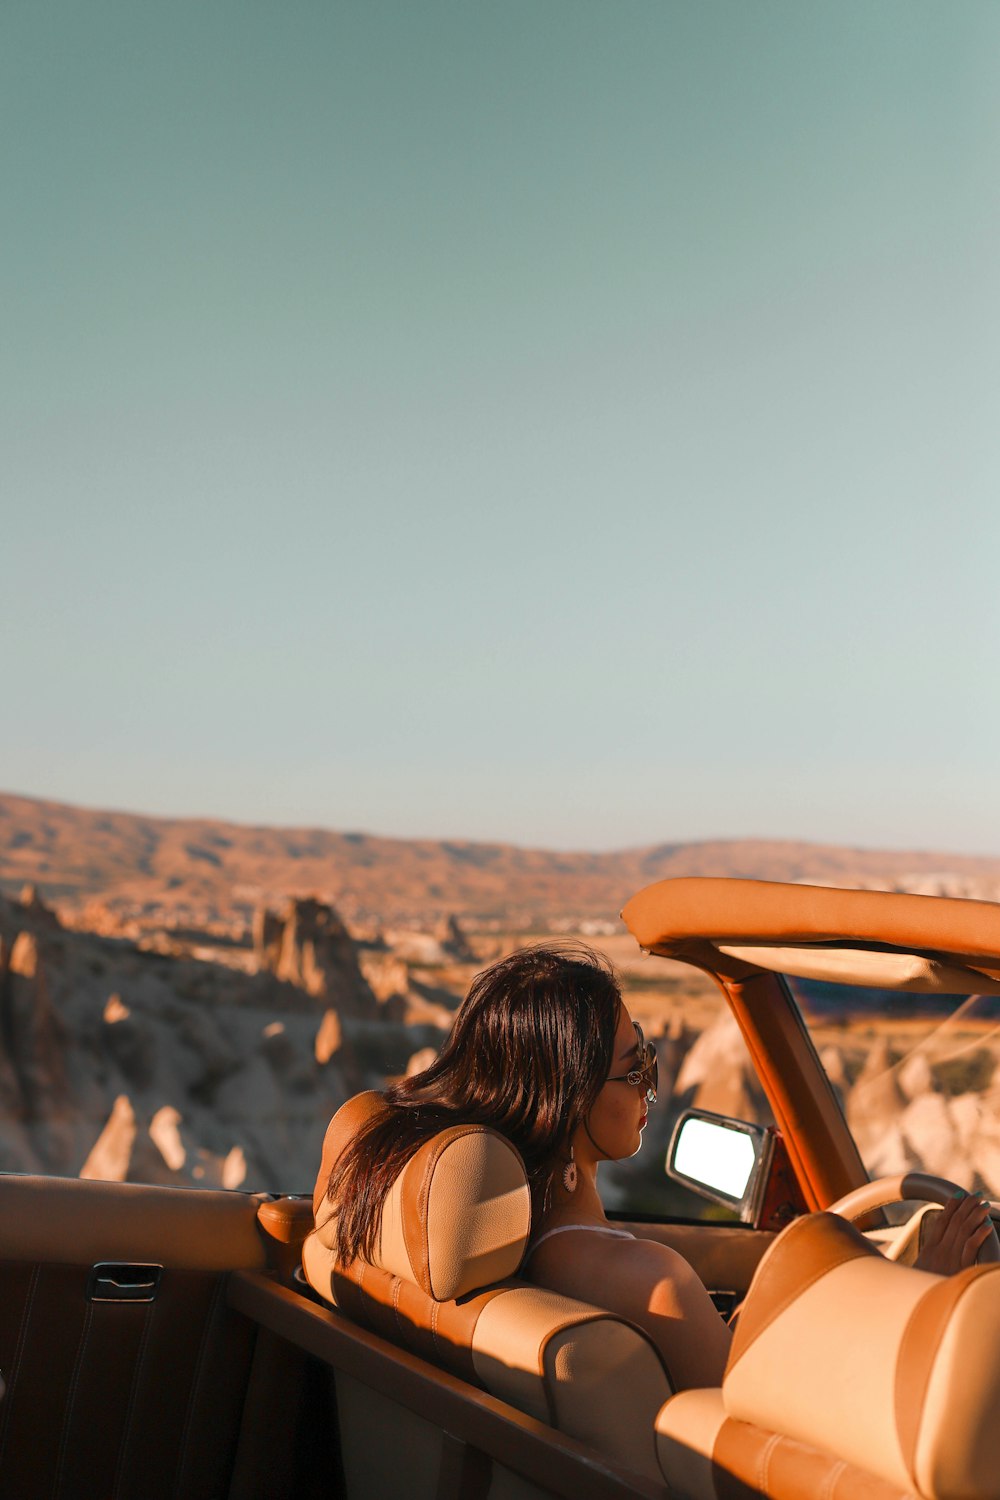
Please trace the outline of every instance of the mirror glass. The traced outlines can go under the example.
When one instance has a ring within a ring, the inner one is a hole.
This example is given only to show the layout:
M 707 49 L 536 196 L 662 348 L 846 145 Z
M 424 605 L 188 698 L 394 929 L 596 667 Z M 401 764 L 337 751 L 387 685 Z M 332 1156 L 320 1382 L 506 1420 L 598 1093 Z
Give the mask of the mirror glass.
M 756 1157 L 755 1142 L 749 1133 L 726 1124 L 697 1117 L 689 1117 L 683 1121 L 676 1137 L 671 1164 L 677 1173 L 737 1201 L 743 1198 L 755 1165 Z

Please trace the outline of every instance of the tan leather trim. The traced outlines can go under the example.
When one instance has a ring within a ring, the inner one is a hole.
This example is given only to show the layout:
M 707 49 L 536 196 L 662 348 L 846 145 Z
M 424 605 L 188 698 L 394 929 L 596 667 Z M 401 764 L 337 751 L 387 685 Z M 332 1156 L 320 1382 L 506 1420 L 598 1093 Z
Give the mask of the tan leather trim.
M 625 906 L 621 916 L 642 947 L 670 954 L 686 941 L 698 938 L 733 942 L 783 939 L 790 942 L 819 942 L 830 939 L 888 943 L 908 951 L 958 953 L 983 959 L 1000 958 L 1000 904 L 984 901 L 745 880 L 694 877 L 659 881 L 639 891 Z
M 715 1468 L 714 1485 L 717 1500 L 744 1500 L 763 1495 L 775 1498 L 776 1492 L 769 1484 L 769 1471 L 772 1455 L 783 1440 L 778 1436 L 747 1424 L 726 1420 L 716 1435 L 711 1459 Z M 805 1475 L 801 1475 L 802 1484 L 795 1495 L 815 1495 L 817 1491 L 805 1482 Z M 753 1483 L 744 1476 L 753 1476 Z
M 825 1500 L 900 1500 L 904 1492 L 855 1466 L 793 1440 L 740 1421 L 728 1419 L 718 1431 L 712 1457 L 717 1469 L 715 1487 L 718 1500 L 745 1500 L 749 1496 L 765 1495 L 770 1500 L 800 1500 L 804 1497 L 821 1497 Z
M 429 1295 L 434 1295 L 429 1242 L 429 1203 L 434 1176 L 443 1155 L 454 1144 L 466 1136 L 481 1132 L 484 1127 L 471 1125 L 460 1125 L 444 1129 L 424 1145 L 407 1165 L 402 1176 L 402 1205 L 403 1232 L 415 1281 Z
M 447 1301 L 516 1273 L 530 1232 L 531 1204 L 523 1161 L 513 1145 L 496 1131 L 476 1127 L 460 1131 L 444 1143 L 426 1180 L 427 1197 L 421 1215 L 427 1249 L 428 1291 L 438 1300 Z
M 426 1297 L 417 1287 L 404 1279 L 392 1277 L 389 1284 L 391 1292 L 391 1304 L 395 1327 L 392 1340 L 412 1349 L 422 1357 L 433 1362 L 437 1356 L 432 1329 L 433 1316 Z M 380 1296 L 380 1291 L 376 1291 L 374 1283 L 377 1278 L 372 1278 L 366 1287 L 370 1299 Z
M 554 1334 L 581 1322 L 596 1320 L 606 1315 L 589 1305 L 537 1287 L 520 1284 L 512 1289 L 502 1308 L 494 1305 L 480 1318 L 472 1345 L 472 1354 L 479 1381 L 484 1387 L 551 1425 L 557 1425 L 551 1397 L 543 1378 L 545 1347 Z
M 912 1313 L 935 1279 L 928 1273 L 889 1264 L 876 1255 L 851 1258 L 803 1289 L 725 1375 L 723 1389 L 726 1414 L 836 1455 L 904 1490 L 913 1481 L 900 1449 L 895 1419 L 894 1398 L 899 1344 Z
M 508 1296 L 513 1289 L 508 1285 L 500 1285 L 451 1303 L 432 1302 L 434 1347 L 437 1359 L 451 1368 L 460 1369 L 464 1376 L 475 1384 L 480 1382 L 475 1366 L 473 1348 L 477 1326 L 486 1307 L 501 1297 Z
M 661 1475 L 667 1483 L 670 1493 L 692 1500 L 717 1500 L 716 1471 L 712 1458 L 718 1431 L 727 1420 L 720 1389 L 689 1389 L 670 1398 L 659 1411 L 654 1422 L 657 1454 Z
M 497 1297 L 511 1290 L 510 1285 L 502 1284 L 452 1302 L 438 1303 L 413 1283 L 361 1262 L 356 1262 L 347 1274 L 335 1269 L 332 1280 L 336 1305 L 351 1319 L 430 1361 L 441 1365 L 475 1384 L 479 1384 L 471 1351 L 477 1324 L 483 1309 Z
M 392 1342 L 398 1342 L 394 1302 L 392 1294 L 396 1279 L 388 1273 L 381 1272 L 363 1262 L 357 1262 L 356 1288 L 361 1298 L 363 1311 L 362 1322 Z M 373 1297 L 368 1281 L 374 1282 L 376 1290 Z M 378 1295 L 385 1292 L 389 1295 Z
M 913 1473 L 917 1443 L 919 1439 L 928 1387 L 941 1342 L 958 1303 L 976 1279 L 998 1268 L 974 1266 L 953 1276 L 939 1278 L 914 1309 L 900 1341 L 896 1371 L 895 1396 L 895 1419 L 900 1446 L 907 1469 Z
M 868 1178 L 858 1150 L 847 1126 L 837 1097 L 819 1063 L 809 1033 L 782 977 L 767 973 L 757 973 L 739 980 L 713 975 L 721 987 L 744 1038 L 759 1079 L 773 1111 L 775 1122 L 782 1133 L 794 1172 L 809 1208 L 821 1209 Z
M 832 1214 L 817 1214 L 797 1220 L 782 1232 L 760 1264 L 743 1308 L 726 1367 L 726 1377 L 751 1346 L 787 1307 L 811 1285 L 838 1266 L 857 1258 L 878 1256 L 878 1252 L 847 1222 Z
M 446 1128 L 424 1143 L 411 1157 L 388 1192 L 382 1210 L 371 1264 L 392 1274 L 413 1280 L 423 1291 L 444 1301 L 510 1275 L 518 1268 L 530 1229 L 530 1197 L 520 1155 L 505 1137 L 488 1127 L 466 1124 Z M 344 1105 L 328 1127 L 321 1170 L 315 1191 L 316 1239 L 333 1255 L 336 1248 L 336 1216 L 325 1194 L 330 1170 L 355 1131 L 384 1108 L 381 1096 L 370 1092 Z M 454 1232 L 453 1199 L 467 1187 L 471 1198 L 460 1235 Z M 304 1256 L 311 1275 L 321 1275 L 317 1287 L 325 1296 L 328 1291 L 314 1244 Z
M 356 1280 L 343 1274 L 335 1265 L 331 1275 L 332 1301 L 348 1318 L 362 1326 L 371 1327 L 364 1297 Z
M 191 1270 L 222 1271 L 237 1267 L 262 1270 L 266 1263 L 264 1242 L 257 1225 L 259 1199 L 239 1193 L 111 1182 L 0 1174 L 0 1222 L 3 1226 L 3 1252 L 5 1261 L 95 1263 L 101 1261 L 128 1261 L 160 1263 Z
M 550 1332 L 543 1341 L 543 1376 L 548 1400 L 554 1416 L 553 1426 L 597 1447 L 603 1453 L 652 1480 L 660 1476 L 654 1420 L 671 1392 L 671 1384 L 658 1350 L 645 1332 L 624 1320 L 606 1316 L 576 1320 Z
M 478 1125 L 458 1125 L 441 1131 L 419 1149 L 404 1169 L 390 1199 L 397 1203 L 406 1258 L 414 1281 L 430 1296 L 446 1301 L 515 1272 L 530 1230 L 530 1200 L 521 1159 L 515 1148 L 497 1131 Z M 463 1232 L 456 1240 L 454 1202 L 464 1189 L 473 1201 L 481 1191 L 484 1197 L 463 1205 Z M 400 1255 L 390 1257 L 383 1245 L 379 1263 L 401 1275 Z
M 404 1210 L 403 1195 L 407 1169 L 403 1170 L 391 1186 L 383 1202 L 372 1257 L 372 1264 L 394 1275 L 400 1275 L 414 1281 L 412 1252 L 406 1238 L 405 1227 L 408 1217 Z
M 910 993 L 960 995 L 973 991 L 995 994 L 1000 992 L 1000 983 L 981 969 L 969 970 L 949 959 L 916 954 L 899 949 L 852 948 L 796 944 L 742 944 L 720 943 L 715 946 L 727 961 L 733 959 L 777 973 L 847 985 L 882 988 Z
M 436 1136 L 422 1147 L 407 1164 L 400 1177 L 400 1206 L 403 1238 L 415 1282 L 428 1296 L 431 1291 L 426 1221 L 426 1205 L 429 1182 L 438 1154 L 434 1149 L 442 1137 Z
M 310 1199 L 289 1196 L 262 1203 L 258 1210 L 258 1223 L 264 1235 L 269 1265 L 289 1284 L 301 1257 L 303 1243 L 313 1227 L 313 1211 Z
M 581 1315 L 577 1312 L 569 1314 L 549 1328 L 539 1343 L 539 1374 L 544 1378 L 547 1403 L 550 1409 L 552 1425 L 565 1428 L 565 1424 L 559 1421 L 554 1388 L 556 1360 L 559 1356 L 566 1335 L 586 1325 L 605 1323 L 612 1325 L 607 1331 L 610 1337 L 618 1337 L 618 1330 L 627 1330 L 623 1336 L 633 1342 L 637 1339 L 652 1355 L 651 1366 L 663 1380 L 663 1389 L 657 1394 L 656 1411 L 673 1391 L 674 1387 L 664 1360 L 649 1335 L 628 1320 L 598 1309 L 591 1309 L 589 1315 Z
M 307 1198 L 287 1196 L 261 1203 L 257 1212 L 258 1221 L 270 1237 L 282 1244 L 300 1244 L 313 1227 L 314 1221 L 311 1203 Z
M 659 1412 L 655 1422 L 660 1469 L 671 1493 L 695 1500 L 748 1500 L 766 1495 L 771 1500 L 885 1500 L 901 1500 L 905 1492 L 858 1467 L 807 1445 L 757 1426 L 727 1416 L 719 1390 L 689 1390 L 672 1397 Z
M 369 1119 L 387 1108 L 381 1094 L 372 1089 L 350 1098 L 334 1115 L 328 1125 L 324 1140 L 320 1167 L 313 1195 L 313 1210 L 317 1224 L 329 1217 L 329 1203 L 324 1216 L 323 1206 L 326 1202 L 327 1184 L 335 1163 L 345 1147 Z
M 969 1280 L 942 1337 L 924 1401 L 921 1428 L 914 1460 L 914 1483 L 920 1493 L 931 1496 L 985 1496 L 997 1493 L 997 1476 L 1000 1471 L 1000 1424 L 997 1420 L 996 1394 L 1000 1387 L 1000 1267 L 993 1264 Z

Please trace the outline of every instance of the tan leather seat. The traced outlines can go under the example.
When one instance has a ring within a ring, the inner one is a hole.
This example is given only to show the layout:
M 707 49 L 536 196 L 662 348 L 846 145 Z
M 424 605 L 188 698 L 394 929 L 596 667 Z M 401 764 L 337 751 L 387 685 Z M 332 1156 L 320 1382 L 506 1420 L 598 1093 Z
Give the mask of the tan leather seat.
M 459 1125 L 445 1130 L 424 1145 L 408 1163 L 385 1201 L 376 1257 L 371 1262 L 340 1266 L 335 1255 L 335 1226 L 324 1191 L 332 1164 L 363 1122 L 385 1105 L 371 1092 L 348 1102 L 329 1126 L 315 1200 L 317 1226 L 303 1246 L 303 1268 L 310 1285 L 352 1319 L 457 1374 L 649 1478 L 660 1478 L 653 1421 L 672 1388 L 659 1353 L 645 1333 L 600 1309 L 551 1293 L 516 1278 L 530 1233 L 530 1197 L 522 1160 L 506 1138 L 483 1126 Z
M 823 1213 L 796 1221 L 778 1238 L 758 1268 L 743 1311 L 720 1391 L 682 1392 L 667 1403 L 656 1422 L 662 1469 L 682 1496 L 705 1500 L 731 1494 L 734 1481 L 775 1500 L 814 1494 L 863 1499 L 915 1494 L 930 1500 L 987 1500 L 1000 1494 L 1000 1265 L 977 1266 L 947 1279 L 886 1261 L 843 1218 Z

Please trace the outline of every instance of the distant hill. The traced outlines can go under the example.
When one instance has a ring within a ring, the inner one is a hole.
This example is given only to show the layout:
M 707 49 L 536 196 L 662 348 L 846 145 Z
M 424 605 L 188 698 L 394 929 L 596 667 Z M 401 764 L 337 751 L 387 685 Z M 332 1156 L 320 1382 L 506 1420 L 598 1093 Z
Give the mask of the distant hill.
M 334 902 L 348 918 L 391 922 L 431 920 L 446 912 L 521 926 L 575 918 L 613 919 L 631 893 L 654 880 L 679 875 L 724 875 L 845 885 L 876 885 L 1000 899 L 1000 859 L 924 851 L 885 851 L 785 841 L 748 840 L 666 843 L 607 853 L 570 853 L 466 841 L 403 840 L 311 828 L 250 826 L 214 820 L 163 818 L 88 808 L 0 793 L 0 890 L 15 892 L 28 882 L 38 885 L 47 900 L 69 910 L 98 899 L 119 907 L 224 913 L 250 910 L 260 899 L 315 892 Z

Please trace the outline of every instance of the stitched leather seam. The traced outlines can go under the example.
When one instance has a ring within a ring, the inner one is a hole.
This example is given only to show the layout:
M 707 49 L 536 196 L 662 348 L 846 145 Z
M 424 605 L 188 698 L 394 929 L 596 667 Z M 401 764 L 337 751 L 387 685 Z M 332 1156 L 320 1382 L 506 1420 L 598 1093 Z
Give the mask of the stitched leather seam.
M 155 1301 L 146 1305 L 144 1317 L 144 1326 L 133 1374 L 123 1433 L 121 1439 L 112 1495 L 114 1500 L 118 1500 L 127 1467 L 127 1458 L 132 1444 L 132 1423 L 150 1337 L 153 1319 L 157 1305 Z
M 446 1140 L 438 1137 L 433 1150 L 429 1153 L 418 1194 L 418 1222 L 420 1234 L 420 1251 L 421 1265 L 418 1269 L 419 1283 L 433 1298 L 434 1292 L 430 1271 L 428 1217 L 427 1212 L 432 1178 L 438 1162 L 448 1146 L 470 1134 L 476 1127 L 469 1126 L 456 1128 L 454 1134 L 448 1130 Z
M 93 1318 L 94 1304 L 88 1303 L 77 1351 L 72 1379 L 68 1395 L 63 1423 L 59 1454 L 52 1494 L 58 1495 L 61 1488 L 62 1475 L 67 1455 L 70 1431 L 77 1390 Z
M 28 1292 L 22 1316 L 12 1365 L 8 1373 L 8 1384 L 6 1394 L 0 1405 L 0 1461 L 3 1456 L 10 1422 L 18 1375 L 41 1268 L 37 1262 L 32 1269 Z
M 375 1326 L 370 1307 L 372 1299 L 364 1284 L 367 1265 L 364 1261 L 357 1261 L 353 1264 L 358 1267 L 358 1276 L 355 1284 L 360 1295 L 362 1315 L 368 1322 L 369 1326 Z
M 184 1494 L 185 1490 L 182 1482 L 187 1462 L 188 1447 L 198 1401 L 200 1383 L 217 1309 L 221 1298 L 223 1279 L 221 1275 L 216 1278 L 216 1285 L 202 1333 L 198 1356 L 189 1391 L 187 1410 L 180 1446 L 178 1464 L 175 1473 L 175 1494 Z
M 523 1162 L 515 1147 L 498 1132 L 478 1124 L 450 1127 L 444 1134 L 447 1138 L 435 1137 L 434 1149 L 429 1153 L 418 1193 L 417 1203 L 418 1207 L 419 1251 L 422 1266 L 413 1268 L 417 1275 L 417 1282 L 430 1296 L 435 1297 L 431 1276 L 429 1254 L 428 1213 L 429 1199 L 433 1176 L 440 1159 L 449 1146 L 470 1135 L 480 1133 L 488 1133 L 500 1141 L 523 1167 Z
M 775 1433 L 768 1438 L 761 1452 L 757 1466 L 757 1487 L 766 1493 L 768 1488 L 769 1475 L 771 1458 L 782 1441 L 781 1435 Z
M 442 1357 L 438 1335 L 438 1325 L 440 1306 L 436 1301 L 432 1301 L 431 1312 L 431 1323 L 430 1327 L 432 1344 L 436 1357 L 441 1361 Z
M 847 1462 L 840 1460 L 830 1472 L 824 1485 L 824 1500 L 835 1500 L 835 1494 L 841 1478 L 847 1473 Z
M 392 1287 L 391 1306 L 398 1339 L 402 1343 L 406 1345 L 407 1341 L 400 1317 L 398 1304 L 402 1285 L 401 1278 L 393 1276 L 392 1281 Z
M 443 1148 L 438 1147 L 429 1154 L 424 1173 L 418 1192 L 418 1224 L 420 1235 L 420 1253 L 421 1265 L 417 1268 L 419 1284 L 433 1297 L 433 1289 L 430 1274 L 429 1249 L 429 1239 L 427 1221 L 427 1204 L 429 1200 L 430 1183 L 433 1172 Z
M 549 1345 L 553 1337 L 572 1324 L 566 1320 L 547 1333 L 540 1342 L 539 1346 L 536 1372 L 541 1384 L 543 1398 L 548 1416 L 549 1425 L 554 1427 L 558 1426 L 554 1400 L 550 1390 L 550 1383 L 545 1374 L 545 1359 Z

